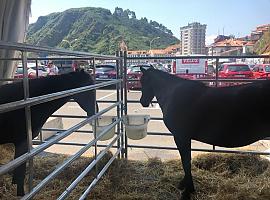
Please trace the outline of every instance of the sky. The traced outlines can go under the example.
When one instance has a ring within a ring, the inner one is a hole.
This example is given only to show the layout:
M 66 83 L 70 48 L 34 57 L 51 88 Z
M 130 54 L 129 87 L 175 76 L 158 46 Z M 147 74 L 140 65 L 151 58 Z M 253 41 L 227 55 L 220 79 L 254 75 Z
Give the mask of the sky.
M 162 24 L 172 31 L 175 37 L 180 38 L 180 27 L 188 25 L 188 23 L 197 22 L 207 25 L 206 34 L 206 44 L 210 44 L 218 34 L 233 35 L 240 37 L 248 35 L 259 25 L 266 24 L 270 24 L 270 16 L 269 12 L 270 4 L 270 0 L 199 0 L 74 0 L 32 0 L 31 11 L 32 9 L 32 15 L 30 18 L 30 23 L 34 23 L 37 20 L 39 16 L 44 16 L 54 12 L 61 12 L 70 8 L 89 7 L 100 7 L 108 9 L 113 13 L 116 6 L 124 9 L 128 9 L 135 12 L 137 19 L 144 17 Z

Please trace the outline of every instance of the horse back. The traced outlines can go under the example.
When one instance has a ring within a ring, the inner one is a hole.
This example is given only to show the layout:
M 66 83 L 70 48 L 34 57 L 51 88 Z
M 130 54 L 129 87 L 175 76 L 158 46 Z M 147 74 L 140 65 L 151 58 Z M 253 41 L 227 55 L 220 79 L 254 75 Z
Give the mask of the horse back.
M 169 126 L 169 130 L 190 138 L 211 144 L 228 147 L 233 147 L 246 145 L 270 135 L 270 128 L 268 124 L 270 119 L 269 113 L 270 109 L 270 87 L 269 80 L 265 82 L 250 84 L 235 87 L 221 88 L 211 88 L 187 87 L 183 88 L 182 86 L 175 90 L 171 100 L 169 108 L 166 114 L 166 122 Z

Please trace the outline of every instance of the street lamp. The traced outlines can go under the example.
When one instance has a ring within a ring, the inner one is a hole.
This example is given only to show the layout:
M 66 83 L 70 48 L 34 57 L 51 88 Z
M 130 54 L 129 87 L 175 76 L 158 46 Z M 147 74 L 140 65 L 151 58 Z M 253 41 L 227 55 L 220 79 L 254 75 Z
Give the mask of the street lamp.
M 152 42 L 155 40 L 160 39 L 160 37 L 157 37 L 153 38 L 150 42 L 150 51 L 151 53 L 152 46 Z

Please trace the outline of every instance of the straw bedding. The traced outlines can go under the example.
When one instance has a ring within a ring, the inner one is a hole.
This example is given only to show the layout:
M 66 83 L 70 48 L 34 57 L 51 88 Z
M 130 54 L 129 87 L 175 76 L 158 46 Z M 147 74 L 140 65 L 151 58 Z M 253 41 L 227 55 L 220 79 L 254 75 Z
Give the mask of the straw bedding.
M 192 199 L 205 200 L 262 200 L 270 199 L 270 169 L 269 161 L 258 156 L 252 155 L 218 154 L 202 154 L 193 159 L 192 165 L 192 169 L 196 191 L 192 196 Z M 183 176 L 183 172 L 180 160 L 174 160 L 163 162 L 157 158 L 153 158 L 146 161 L 136 161 L 116 160 L 108 170 L 105 175 L 90 194 L 88 199 L 105 200 L 174 200 L 179 199 L 181 193 L 177 188 L 178 182 Z M 71 182 L 87 165 L 93 158 L 83 157 L 74 162 L 69 168 L 62 173 L 51 183 L 37 195 L 34 199 L 56 199 L 66 188 Z M 45 153 L 41 156 L 34 158 L 34 184 L 38 183 L 55 168 L 68 157 L 64 155 Z M 11 176 L 7 174 L 0 178 L 0 199 L 17 199 L 14 195 L 16 190 L 15 186 L 11 184 Z M 79 185 L 71 194 L 68 199 L 78 199 L 86 187 L 94 179 L 94 172 L 91 172 Z M 107 153 L 98 166 L 99 171 L 103 167 L 113 154 Z M 0 163 L 6 162 L 6 155 L 3 159 L 3 154 L 6 150 L 1 149 L 0 154 Z

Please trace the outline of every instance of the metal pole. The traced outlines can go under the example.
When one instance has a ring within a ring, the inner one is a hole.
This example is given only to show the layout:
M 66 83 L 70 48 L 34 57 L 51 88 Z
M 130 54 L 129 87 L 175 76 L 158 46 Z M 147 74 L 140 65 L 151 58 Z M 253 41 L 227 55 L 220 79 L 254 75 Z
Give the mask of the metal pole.
M 4 165 L 0 167 L 0 176 L 17 167 L 23 163 L 30 158 L 40 153 L 54 144 L 55 144 L 61 140 L 84 126 L 99 116 L 100 116 L 105 113 L 114 108 L 119 104 L 122 102 L 118 102 L 120 103 L 116 103 L 104 109 L 95 115 L 92 116 L 84 120 L 73 126 L 67 130 L 52 138 L 41 145 L 40 145 L 34 149 L 29 153 L 28 154 L 26 153 Z
M 111 164 L 115 159 L 117 155 L 121 152 L 121 148 L 117 150 L 117 151 L 110 159 L 107 163 L 102 169 L 98 175 L 91 183 L 79 199 L 79 200 L 83 200 L 87 198 L 87 196 L 91 191 L 103 175 L 109 167 Z
M 0 107 L 0 113 L 6 112 L 14 110 L 21 108 L 22 109 L 27 105 L 32 106 L 40 104 L 65 97 L 68 97 L 82 92 L 89 91 L 94 89 L 103 87 L 115 84 L 122 81 L 118 80 L 110 80 L 112 81 L 107 81 L 93 85 L 84 86 L 79 88 L 70 89 L 63 91 L 52 93 L 34 97 L 32 97 L 26 100 L 20 100 L 8 103 L 1 104 Z
M 122 118 L 124 114 L 124 100 L 123 102 L 124 96 L 124 90 L 123 92 L 124 84 L 125 84 L 123 80 L 123 53 L 121 50 L 120 55 L 121 59 L 120 60 L 120 71 L 121 81 L 122 81 L 120 85 L 120 99 L 122 103 L 121 102 L 121 107 L 120 114 Z M 121 157 L 124 158 L 125 152 L 125 147 L 124 149 L 125 141 L 124 134 L 122 134 L 121 138 L 121 145 L 122 149 L 121 153 Z M 120 125 L 120 129 L 121 133 L 125 132 L 124 131 L 123 121 L 121 121 Z
M 22 57 L 23 75 L 23 82 L 24 96 L 24 100 L 26 100 L 30 97 L 29 90 L 28 72 L 27 61 L 27 56 L 26 52 L 22 51 Z M 30 153 L 32 149 L 32 136 L 31 117 L 31 109 L 29 105 L 28 104 L 25 108 L 25 114 L 27 138 L 28 149 L 28 153 Z M 28 187 L 29 191 L 31 191 L 33 187 L 33 158 L 30 158 L 29 161 L 29 183 Z
M 96 139 L 93 140 L 88 143 L 83 147 L 76 153 L 72 156 L 65 160 L 62 165 L 58 167 L 52 172 L 36 186 L 35 187 L 30 193 L 24 196 L 21 200 L 26 200 L 31 199 L 35 195 L 45 186 L 54 178 L 67 167 L 76 159 L 82 155 L 85 152 L 98 140 L 103 136 L 110 130 L 118 123 L 119 123 L 119 119 L 112 124 L 105 128 Z M 96 161 L 97 160 L 93 161 L 96 162 Z
M 35 62 L 36 66 L 35 71 L 36 69 L 36 77 L 38 78 L 39 77 L 38 64 L 38 60 L 36 58 Z
M 93 59 L 93 72 L 94 80 L 94 84 L 96 84 L 96 71 L 95 60 L 95 56 Z M 97 137 L 97 125 L 98 119 L 95 119 L 94 124 L 94 139 L 98 138 Z M 95 153 L 95 161 L 97 158 L 97 153 L 98 149 L 97 145 L 97 141 L 96 140 L 94 149 Z M 96 100 L 96 88 L 94 91 L 94 97 L 95 95 L 94 99 L 95 99 L 94 101 L 95 105 L 94 103 L 95 107 L 95 114 L 97 113 Z M 98 171 L 97 164 L 95 167 L 95 175 L 97 178 Z
M 218 87 L 218 66 L 219 60 L 220 59 L 216 58 L 216 66 L 215 79 L 215 86 Z
M 119 60 L 116 60 L 116 72 L 117 70 L 116 76 L 116 80 L 121 79 L 120 70 L 119 64 Z M 119 91 L 121 87 L 120 88 L 121 83 L 117 83 L 119 84 L 116 84 L 117 100 L 118 103 L 120 100 L 120 91 Z M 118 105 L 117 108 L 117 117 L 118 119 L 122 117 L 120 115 L 121 105 Z M 117 126 L 117 135 L 121 134 L 120 133 L 121 128 L 120 127 L 120 123 L 118 123 Z M 121 142 L 121 138 L 120 137 L 118 141 L 117 139 L 117 149 L 120 149 Z M 116 56 L 119 57 L 119 51 L 116 51 Z M 118 158 L 119 160 L 121 156 L 121 155 L 119 153 Z
M 127 115 L 127 51 L 124 51 L 124 58 L 123 63 L 124 61 L 123 65 L 124 63 L 123 70 L 123 74 L 124 90 L 124 114 Z M 126 133 L 125 134 L 125 157 L 127 160 L 128 156 L 128 139 Z
M 219 77 L 218 73 L 219 59 L 220 58 L 216 58 L 216 65 L 215 78 L 215 87 L 218 87 L 218 75 Z M 216 147 L 215 146 L 214 144 L 212 147 L 214 151 Z
M 79 183 L 92 169 L 94 165 L 95 167 L 97 164 L 109 150 L 111 148 L 112 148 L 114 143 L 119 140 L 120 136 L 119 134 L 110 144 L 108 144 L 104 150 L 99 152 L 98 156 L 97 154 L 97 159 L 92 161 L 84 170 L 69 186 L 61 195 L 62 196 L 59 196 L 57 200 L 59 200 L 66 199 L 66 198 Z M 116 150 L 119 151 L 120 151 L 121 148 L 120 148 Z

